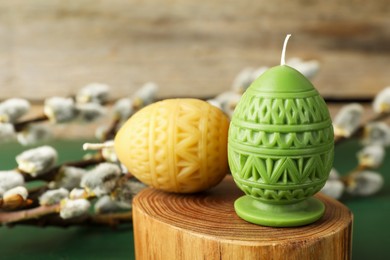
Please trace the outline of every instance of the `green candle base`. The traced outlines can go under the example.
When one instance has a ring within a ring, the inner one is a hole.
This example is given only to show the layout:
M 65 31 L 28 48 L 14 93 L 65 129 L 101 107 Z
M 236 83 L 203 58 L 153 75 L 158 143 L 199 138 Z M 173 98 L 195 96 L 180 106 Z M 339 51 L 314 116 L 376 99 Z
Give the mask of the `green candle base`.
M 267 226 L 276 227 L 289 227 L 306 225 L 314 222 L 320 218 L 325 212 L 325 206 L 321 201 L 313 197 L 312 197 L 300 202 L 292 204 L 268 204 L 255 199 L 247 195 L 245 195 L 236 200 L 234 204 L 235 210 L 239 217 L 251 223 Z

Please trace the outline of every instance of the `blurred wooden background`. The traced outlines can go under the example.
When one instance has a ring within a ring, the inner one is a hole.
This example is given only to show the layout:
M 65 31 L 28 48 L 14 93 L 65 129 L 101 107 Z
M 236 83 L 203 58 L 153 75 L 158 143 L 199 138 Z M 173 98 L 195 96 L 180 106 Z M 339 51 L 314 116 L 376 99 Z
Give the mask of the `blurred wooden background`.
M 40 0 L 28 1 L 16 0 L 10 1 L 0 0 L 0 99 L 19 96 L 39 101 L 48 96 L 64 96 L 72 94 L 81 87 L 90 82 L 108 83 L 112 88 L 112 98 L 127 96 L 147 81 L 153 81 L 160 85 L 159 98 L 174 96 L 190 96 L 203 97 L 212 96 L 230 88 L 234 78 L 241 69 L 247 66 L 271 66 L 278 65 L 284 37 L 288 32 L 293 34 L 288 46 L 287 57 L 298 57 L 306 59 L 318 59 L 321 63 L 321 70 L 314 80 L 314 84 L 325 98 L 348 99 L 372 98 L 376 92 L 390 84 L 390 5 L 387 0 L 365 1 L 310 0 L 284 1 L 249 0 L 231 1 L 214 0 L 206 1 L 184 0 L 180 1 L 146 0 Z

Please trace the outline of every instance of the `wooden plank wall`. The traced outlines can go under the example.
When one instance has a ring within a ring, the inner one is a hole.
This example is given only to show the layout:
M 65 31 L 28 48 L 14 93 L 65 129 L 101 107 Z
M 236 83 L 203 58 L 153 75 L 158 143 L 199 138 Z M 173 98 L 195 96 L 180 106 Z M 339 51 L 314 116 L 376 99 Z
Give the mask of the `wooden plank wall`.
M 16 0 L 10 1 L 0 0 L 0 99 L 17 96 L 39 101 L 48 96 L 63 96 L 72 94 L 79 88 L 90 82 L 103 82 L 111 85 L 113 98 L 129 95 L 146 81 L 154 81 L 162 87 L 159 93 L 160 98 L 175 96 L 212 96 L 229 88 L 236 74 L 246 66 L 278 65 L 283 39 L 288 32 L 293 34 L 288 47 L 287 57 L 296 56 L 307 59 L 318 59 L 323 67 L 313 82 L 324 96 L 330 98 L 371 98 L 377 91 L 390 84 L 390 3 L 386 0 L 367 1 L 357 0 L 342 1 L 332 0 L 323 1 L 309 0 L 286 1 L 280 0 L 242 0 L 238 1 L 218 0 L 201 1 L 191 0 L 36 0 L 32 1 Z

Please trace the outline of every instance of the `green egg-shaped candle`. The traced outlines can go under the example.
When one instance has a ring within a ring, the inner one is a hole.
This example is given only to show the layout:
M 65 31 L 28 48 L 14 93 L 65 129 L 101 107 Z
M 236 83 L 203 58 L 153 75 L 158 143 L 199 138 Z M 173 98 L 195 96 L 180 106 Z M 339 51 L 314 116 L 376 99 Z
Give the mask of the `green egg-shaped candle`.
M 234 207 L 237 214 L 246 221 L 261 225 L 278 227 L 297 226 L 309 224 L 319 219 L 325 211 L 325 206 L 321 201 L 313 197 L 324 185 L 328 177 L 333 164 L 334 148 L 333 129 L 328 109 L 323 99 L 309 80 L 296 70 L 286 65 L 280 65 L 268 70 L 255 80 L 243 95 L 234 112 L 230 125 L 228 139 L 228 156 L 230 168 L 234 179 L 239 188 L 246 194 L 235 201 Z

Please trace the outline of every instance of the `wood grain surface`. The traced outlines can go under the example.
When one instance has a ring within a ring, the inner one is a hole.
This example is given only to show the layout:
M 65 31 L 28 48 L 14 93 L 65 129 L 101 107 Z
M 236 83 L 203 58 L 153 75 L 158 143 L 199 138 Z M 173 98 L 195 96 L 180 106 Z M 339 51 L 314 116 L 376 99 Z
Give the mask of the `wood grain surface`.
M 325 214 L 319 221 L 306 226 L 291 228 L 272 228 L 251 224 L 239 218 L 235 213 L 232 202 L 243 194 L 235 185 L 232 179 L 229 175 L 219 186 L 206 192 L 192 195 L 181 195 L 167 193 L 150 188 L 143 191 L 135 197 L 133 204 L 134 234 L 136 255 L 136 259 L 278 259 L 351 259 L 351 249 L 352 214 L 346 207 L 339 202 L 321 194 L 315 195 L 326 204 Z
M 321 70 L 314 83 L 323 96 L 337 98 L 370 98 L 381 89 L 390 84 L 390 6 L 387 0 L 367 1 L 321 1 L 309 0 L 287 1 L 246 0 L 232 1 L 212 0 L 208 1 L 116 0 L 62 0 L 12 1 L 0 0 L 0 99 L 17 96 L 37 100 L 50 96 L 66 96 L 74 93 L 81 87 L 90 82 L 101 82 L 111 85 L 113 98 L 129 95 L 145 82 L 154 81 L 161 86 L 159 94 L 161 98 L 173 96 L 212 96 L 229 89 L 235 76 L 243 67 L 273 66 L 279 63 L 282 44 L 286 33 L 294 34 L 288 46 L 287 58 L 296 56 L 306 59 L 318 59 L 321 64 Z

